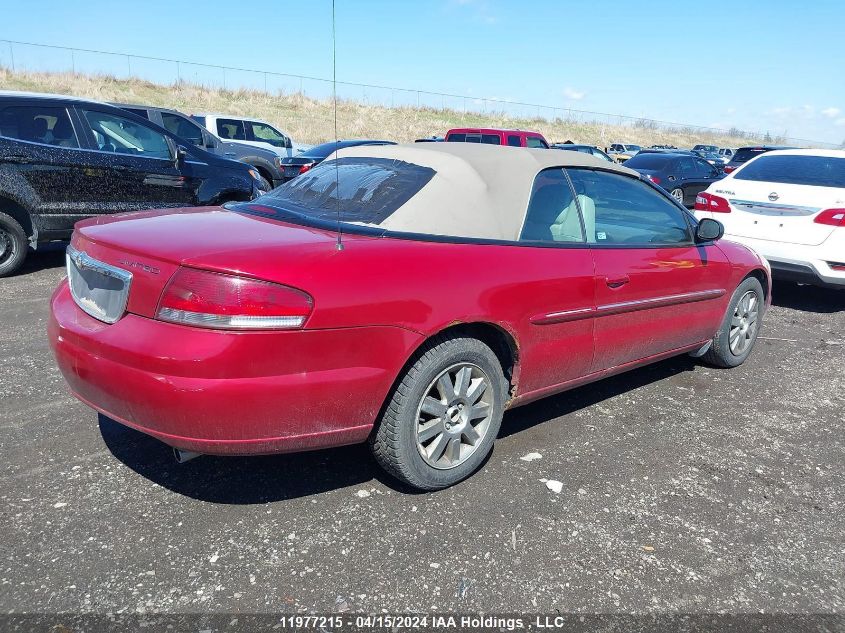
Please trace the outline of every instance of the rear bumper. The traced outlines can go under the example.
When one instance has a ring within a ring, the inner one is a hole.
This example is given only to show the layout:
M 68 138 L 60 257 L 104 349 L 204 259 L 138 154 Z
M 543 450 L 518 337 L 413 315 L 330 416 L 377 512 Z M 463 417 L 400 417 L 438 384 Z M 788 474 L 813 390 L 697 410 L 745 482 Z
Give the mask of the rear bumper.
M 836 261 L 841 262 L 845 257 L 845 240 L 835 234 L 831 236 L 821 245 L 801 245 L 742 237 L 726 234 L 724 238 L 743 244 L 752 248 L 769 262 L 775 279 L 782 279 L 831 288 L 845 288 L 845 271 L 834 270 L 827 262 Z
M 234 333 L 179 326 L 128 314 L 111 326 L 96 320 L 76 307 L 64 281 L 52 296 L 49 339 L 59 367 L 75 396 L 109 417 L 181 449 L 211 454 L 242 455 L 298 451 L 361 442 L 367 437 L 398 372 L 418 342 L 421 335 L 396 327 L 372 327 L 329 330 Z

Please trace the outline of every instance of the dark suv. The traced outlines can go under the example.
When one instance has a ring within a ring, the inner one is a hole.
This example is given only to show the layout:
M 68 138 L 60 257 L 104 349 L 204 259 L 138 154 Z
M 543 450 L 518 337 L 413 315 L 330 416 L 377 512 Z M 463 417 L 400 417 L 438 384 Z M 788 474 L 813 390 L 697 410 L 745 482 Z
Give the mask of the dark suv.
M 739 148 L 734 154 L 732 158 L 724 167 L 724 172 L 729 174 L 741 166 L 746 162 L 758 155 L 774 150 L 795 149 L 794 147 L 767 145 L 753 146 Z
M 179 137 L 145 119 L 110 105 L 70 97 L 0 91 L 0 277 L 13 273 L 23 264 L 29 246 L 36 248 L 44 242 L 69 239 L 76 221 L 94 215 L 151 208 L 214 205 L 229 201 L 250 201 L 260 190 L 260 175 L 248 165 L 216 156 L 194 146 L 186 145 Z
M 114 103 L 114 105 L 151 121 L 162 127 L 193 145 L 204 149 L 216 155 L 246 163 L 254 167 L 263 178 L 262 189 L 267 191 L 283 183 L 280 158 L 274 151 L 241 143 L 219 139 L 188 116 L 176 110 L 151 106 Z

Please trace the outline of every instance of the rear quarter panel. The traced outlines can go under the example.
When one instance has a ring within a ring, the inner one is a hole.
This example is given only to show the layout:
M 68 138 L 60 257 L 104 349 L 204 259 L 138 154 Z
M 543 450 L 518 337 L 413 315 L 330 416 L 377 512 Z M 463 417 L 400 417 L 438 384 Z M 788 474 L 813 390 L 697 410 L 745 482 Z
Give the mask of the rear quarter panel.
M 298 257 L 294 251 L 268 259 L 267 252 L 242 253 L 237 267 L 259 277 L 296 287 L 313 295 L 314 309 L 305 329 L 324 329 L 390 325 L 405 328 L 429 337 L 453 324 L 487 322 L 510 334 L 517 347 L 519 390 L 528 391 L 573 379 L 588 373 L 592 355 L 592 321 L 588 319 L 542 325 L 531 324 L 532 316 L 593 306 L 593 262 L 588 248 L 544 248 L 489 244 L 463 244 L 349 236 L 345 237 L 343 251 L 336 248 L 334 242 L 311 246 Z M 223 269 L 227 256 L 201 258 L 201 266 Z M 406 358 L 400 359 L 397 372 L 415 350 L 409 350 Z

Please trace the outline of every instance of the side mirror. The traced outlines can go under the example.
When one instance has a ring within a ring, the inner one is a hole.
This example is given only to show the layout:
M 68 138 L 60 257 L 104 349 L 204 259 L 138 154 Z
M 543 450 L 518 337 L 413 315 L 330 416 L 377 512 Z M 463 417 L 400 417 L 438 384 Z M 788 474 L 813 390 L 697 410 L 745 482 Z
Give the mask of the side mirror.
M 697 243 L 710 242 L 720 239 L 724 233 L 724 227 L 721 222 L 710 218 L 704 218 L 700 220 L 695 233 L 695 238 Z
M 188 154 L 187 149 L 181 145 L 177 145 L 175 153 L 175 158 L 174 162 L 176 167 L 181 167 L 184 163 Z
M 285 145 L 284 145 L 286 149 L 292 149 L 292 142 L 290 138 L 289 137 L 285 137 Z

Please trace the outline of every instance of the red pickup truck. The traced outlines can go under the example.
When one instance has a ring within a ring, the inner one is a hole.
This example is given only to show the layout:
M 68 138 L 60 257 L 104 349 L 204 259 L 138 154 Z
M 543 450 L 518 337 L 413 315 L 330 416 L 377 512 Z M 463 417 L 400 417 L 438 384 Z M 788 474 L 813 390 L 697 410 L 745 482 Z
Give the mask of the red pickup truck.
M 511 129 L 483 128 L 455 128 L 449 130 L 444 138 L 446 142 L 465 142 L 535 148 L 549 148 L 549 145 L 543 135 L 537 132 Z

